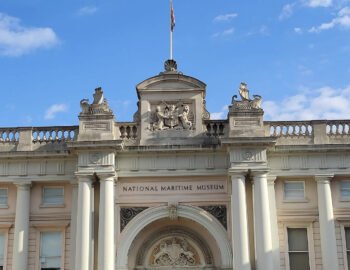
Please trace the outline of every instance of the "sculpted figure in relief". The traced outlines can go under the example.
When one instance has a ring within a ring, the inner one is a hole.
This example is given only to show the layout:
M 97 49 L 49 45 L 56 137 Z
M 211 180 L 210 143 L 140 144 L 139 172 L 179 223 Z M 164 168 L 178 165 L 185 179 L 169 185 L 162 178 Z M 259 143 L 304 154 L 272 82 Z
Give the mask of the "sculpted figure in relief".
M 154 130 L 175 129 L 191 129 L 193 125 L 192 118 L 193 120 L 193 114 L 190 110 L 189 105 L 181 103 L 176 104 L 168 104 L 163 101 L 161 104 L 156 106 L 155 111 L 151 113 L 151 120 L 150 118 L 151 126 L 151 130 L 156 131 Z
M 179 239 L 174 237 L 170 240 L 163 240 L 159 245 L 158 252 L 154 256 L 153 265 L 158 266 L 193 266 L 197 264 L 194 253 L 189 250 L 189 246 L 188 242 L 184 239 Z

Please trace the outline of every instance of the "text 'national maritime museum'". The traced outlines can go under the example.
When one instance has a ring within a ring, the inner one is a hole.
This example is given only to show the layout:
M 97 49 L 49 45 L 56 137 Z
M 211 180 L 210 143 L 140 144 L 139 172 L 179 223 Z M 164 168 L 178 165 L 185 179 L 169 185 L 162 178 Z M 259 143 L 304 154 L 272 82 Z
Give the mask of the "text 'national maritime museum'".
M 284 121 L 264 121 L 260 95 L 250 96 L 246 83 L 240 85 L 237 96 L 233 96 L 226 120 L 211 120 L 205 104 L 206 85 L 198 79 L 178 73 L 175 60 L 167 60 L 165 66 L 165 71 L 136 85 L 138 104 L 133 122 L 117 122 L 101 88 L 96 88 L 92 102 L 82 99 L 78 126 L 0 128 L 0 269 L 15 270 L 59 269 L 72 270 L 142 270 L 198 269 L 271 270 L 302 270 L 306 269 L 345 270 L 350 269 L 350 120 Z

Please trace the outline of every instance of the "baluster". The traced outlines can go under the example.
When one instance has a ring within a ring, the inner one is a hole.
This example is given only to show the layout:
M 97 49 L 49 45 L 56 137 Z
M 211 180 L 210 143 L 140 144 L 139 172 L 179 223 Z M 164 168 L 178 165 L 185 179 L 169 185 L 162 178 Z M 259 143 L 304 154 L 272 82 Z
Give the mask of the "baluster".
M 59 141 L 58 133 L 59 131 L 57 128 L 55 131 L 55 141 Z
M 10 141 L 9 136 L 9 132 L 11 131 L 7 130 L 6 129 L 6 134 L 5 139 L 6 137 L 5 141 L 8 142 Z
M 137 127 L 135 126 L 134 125 L 132 129 L 133 133 L 133 138 L 134 140 L 137 136 Z

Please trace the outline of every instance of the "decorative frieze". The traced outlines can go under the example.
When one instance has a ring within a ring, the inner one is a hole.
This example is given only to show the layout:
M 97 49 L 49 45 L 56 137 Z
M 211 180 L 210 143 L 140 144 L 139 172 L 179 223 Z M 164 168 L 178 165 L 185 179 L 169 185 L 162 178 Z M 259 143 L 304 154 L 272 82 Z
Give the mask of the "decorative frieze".
M 5 176 L 9 175 L 9 163 L 7 162 L 4 162 L 0 163 L 0 174 L 1 176 Z
M 65 161 L 63 160 L 59 161 L 57 161 L 57 174 L 59 175 L 63 175 L 65 172 Z
M 22 161 L 24 162 L 20 162 L 19 165 L 19 169 L 20 175 L 27 175 L 28 173 L 28 162 L 26 161 Z M 46 168 L 46 167 L 45 165 L 45 170 Z M 46 164 L 46 162 L 44 163 Z
M 115 160 L 114 153 L 96 152 L 87 152 L 79 154 L 79 158 L 78 163 L 79 161 L 79 166 L 83 167 L 90 166 L 98 166 L 96 165 L 103 166 L 113 166 L 115 162 Z
M 266 151 L 265 149 L 261 149 L 247 148 L 246 149 L 243 148 L 239 149 L 235 149 L 232 151 L 230 151 L 231 164 L 233 162 L 263 162 L 267 160 L 266 155 Z
M 226 205 L 214 205 L 210 206 L 201 206 L 199 207 L 208 212 L 212 215 L 227 229 L 227 209 Z
M 121 209 L 120 207 L 120 231 L 122 231 L 131 220 L 137 215 L 148 208 L 149 207 L 134 207 L 126 208 L 122 207 Z

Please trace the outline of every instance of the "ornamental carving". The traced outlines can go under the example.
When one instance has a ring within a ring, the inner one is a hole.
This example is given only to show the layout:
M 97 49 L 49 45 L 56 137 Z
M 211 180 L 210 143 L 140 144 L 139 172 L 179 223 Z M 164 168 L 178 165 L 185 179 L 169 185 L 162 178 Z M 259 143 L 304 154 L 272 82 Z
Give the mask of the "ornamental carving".
M 94 97 L 93 103 L 89 104 L 89 99 L 83 99 L 80 101 L 81 111 L 82 109 L 81 114 L 89 115 L 100 114 L 105 114 L 112 115 L 112 111 L 109 107 L 107 100 L 107 99 L 104 98 L 102 88 L 100 87 L 95 89 L 95 93 L 93 95 L 93 99 Z
M 153 131 L 171 129 L 184 129 L 186 130 L 193 129 L 194 115 L 191 109 L 190 110 L 190 105 L 181 102 L 174 104 L 169 104 L 163 101 L 158 105 L 155 108 L 151 113 L 150 125 L 150 129 Z
M 215 205 L 211 206 L 201 206 L 199 207 L 208 212 L 212 215 L 227 229 L 227 209 L 225 205 Z
M 232 96 L 232 109 L 235 110 L 263 110 L 261 109 L 262 97 L 259 95 L 253 95 L 253 99 L 251 99 L 249 95 L 249 91 L 246 83 L 242 82 L 240 85 L 239 92 L 240 98 L 241 96 L 241 101 L 237 100 L 237 95 Z
M 121 208 L 120 211 L 120 231 L 122 231 L 131 220 L 137 215 L 143 211 L 147 209 L 147 207 L 135 207 L 131 208 Z
M 195 266 L 200 264 L 198 255 L 196 251 L 188 242 L 185 238 L 173 237 L 161 241 L 157 246 L 153 249 L 151 257 L 153 261 L 150 265 L 158 267 L 161 266 Z

